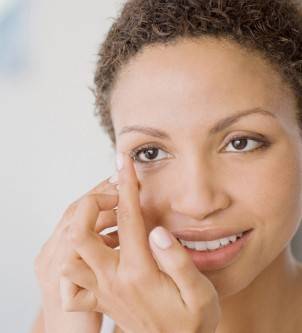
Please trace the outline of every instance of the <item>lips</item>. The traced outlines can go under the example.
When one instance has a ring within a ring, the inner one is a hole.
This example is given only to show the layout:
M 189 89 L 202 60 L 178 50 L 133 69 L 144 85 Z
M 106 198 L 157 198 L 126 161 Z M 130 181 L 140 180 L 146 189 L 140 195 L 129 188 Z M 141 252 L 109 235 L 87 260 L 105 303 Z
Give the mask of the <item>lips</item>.
M 225 246 L 215 250 L 201 251 L 192 249 L 185 247 L 184 248 L 191 257 L 194 263 L 198 269 L 202 272 L 218 270 L 225 268 L 235 263 L 244 254 L 244 250 L 247 246 L 252 237 L 253 232 L 251 231 L 254 229 L 250 229 L 250 231 L 246 231 L 242 237 L 236 241 Z
M 188 241 L 210 241 L 219 239 L 227 237 L 241 233 L 245 233 L 253 229 L 252 228 L 246 227 L 218 227 L 209 227 L 202 229 L 201 228 L 176 230 L 170 232 L 177 238 Z

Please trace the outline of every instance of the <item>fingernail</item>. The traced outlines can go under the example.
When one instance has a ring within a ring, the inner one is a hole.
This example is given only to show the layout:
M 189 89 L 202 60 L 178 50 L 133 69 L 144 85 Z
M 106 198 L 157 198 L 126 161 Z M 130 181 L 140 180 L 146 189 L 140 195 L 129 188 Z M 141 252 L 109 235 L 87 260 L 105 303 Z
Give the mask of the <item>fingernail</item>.
M 123 157 L 122 153 L 117 153 L 116 158 L 116 165 L 118 170 L 121 170 L 123 166 Z
M 116 171 L 111 178 L 110 176 L 109 182 L 113 184 L 118 182 L 118 174 Z
M 155 245 L 161 249 L 165 249 L 169 248 L 172 244 L 172 240 L 168 232 L 165 228 L 161 227 L 157 227 L 153 229 L 150 234 L 151 239 L 155 244 Z

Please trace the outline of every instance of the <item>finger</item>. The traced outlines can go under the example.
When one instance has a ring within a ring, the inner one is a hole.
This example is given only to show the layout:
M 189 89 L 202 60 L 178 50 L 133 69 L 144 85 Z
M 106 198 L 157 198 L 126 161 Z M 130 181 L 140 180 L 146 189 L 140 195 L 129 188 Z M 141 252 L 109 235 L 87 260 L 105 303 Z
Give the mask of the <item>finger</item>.
M 86 196 L 79 202 L 73 215 L 74 222 L 78 226 L 86 230 L 95 231 L 96 223 L 99 218 L 99 214 L 105 211 L 112 210 L 117 205 L 118 201 L 118 195 L 112 195 L 101 193 L 94 193 Z
M 113 206 L 116 206 L 119 197 L 102 194 L 90 194 L 82 199 L 77 208 L 73 218 L 73 222 L 70 226 L 70 232 L 69 237 L 74 248 L 94 272 L 101 272 L 104 267 L 111 267 L 116 265 L 117 259 L 117 253 L 106 245 L 102 237 L 95 232 L 95 225 L 100 211 L 112 209 Z
M 56 250 L 57 250 L 58 244 L 61 244 L 62 235 L 68 229 L 75 211 L 81 199 L 87 195 L 86 193 L 83 197 L 70 204 L 69 206 L 65 211 L 59 222 L 56 226 L 51 236 L 43 246 L 43 253 L 48 253 L 48 257 L 53 257 Z M 88 192 L 92 194 L 101 193 L 105 194 L 118 195 L 118 192 L 114 184 L 110 183 L 109 178 L 103 181 Z M 113 221 L 109 221 L 106 218 L 105 225 L 106 228 L 106 224 L 110 225 L 109 224 Z M 111 208 L 116 208 L 118 198 L 116 200 L 116 204 Z M 114 215 L 114 213 L 111 214 Z
M 105 211 L 100 213 L 97 221 L 95 231 L 102 236 L 106 245 L 112 247 L 110 248 L 114 248 L 119 245 L 119 241 L 117 229 L 113 231 L 112 228 L 109 232 L 103 229 L 111 228 L 117 226 L 117 220 L 116 213 L 112 210 L 109 211 Z
M 116 214 L 113 210 L 110 210 L 101 212 L 100 213 L 96 222 L 95 230 L 98 234 L 99 233 L 105 229 L 108 228 L 117 226 L 117 218 Z
M 162 227 L 156 227 L 150 232 L 149 237 L 150 246 L 156 258 L 164 272 L 170 276 L 178 287 L 180 291 L 182 298 L 187 305 L 193 309 L 200 305 L 204 300 L 212 298 L 216 294 L 216 290 L 213 285 L 204 274 L 199 271 L 192 260 L 190 256 L 182 246 L 168 230 Z
M 94 187 L 78 199 L 71 204 L 70 205 L 65 211 L 62 216 L 60 221 L 57 225 L 54 231 L 56 233 L 54 234 L 60 233 L 63 228 L 69 223 L 80 201 L 86 196 L 90 194 L 98 194 L 96 193 L 102 194 L 100 193 L 111 195 L 118 195 L 118 190 L 117 192 L 116 184 L 114 184 L 110 182 L 110 178 L 107 178 L 107 179 L 103 181 L 96 186 Z
M 80 287 L 93 291 L 97 288 L 97 281 L 96 277 L 94 273 L 90 268 L 82 259 L 75 256 L 71 255 L 66 258 L 65 262 L 61 265 L 61 275 L 66 278 L 68 278 L 71 282 Z
M 70 281 L 65 277 L 60 277 L 60 292 L 62 308 L 63 310 L 68 312 L 89 311 L 95 311 L 97 306 L 97 300 L 93 292 L 79 287 Z
M 147 270 L 154 269 L 156 266 L 149 247 L 147 234 L 141 210 L 139 198 L 139 184 L 133 162 L 129 156 L 125 154 L 122 154 L 123 162 L 123 166 L 119 172 L 118 176 L 119 190 L 119 195 L 117 217 L 118 228 L 120 247 L 120 264 L 123 265 L 129 269 Z

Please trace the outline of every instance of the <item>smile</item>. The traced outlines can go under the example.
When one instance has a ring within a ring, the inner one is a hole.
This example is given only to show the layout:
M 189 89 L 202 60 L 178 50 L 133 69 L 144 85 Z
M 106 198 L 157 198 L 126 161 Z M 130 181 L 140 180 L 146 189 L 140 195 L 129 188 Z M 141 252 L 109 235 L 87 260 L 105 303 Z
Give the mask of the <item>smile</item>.
M 195 250 L 201 251 L 205 251 L 209 250 L 210 251 L 218 249 L 227 246 L 227 245 L 235 242 L 243 236 L 243 232 L 240 232 L 240 233 L 226 237 L 215 240 L 209 241 L 189 241 L 178 238 L 181 244 L 188 248 Z
M 242 235 L 238 234 L 223 238 L 211 241 L 185 241 L 178 239 L 179 242 L 183 245 L 185 249 L 191 257 L 197 268 L 201 271 L 208 271 L 221 269 L 229 265 L 235 261 L 240 255 L 242 251 L 245 247 L 251 237 L 253 229 L 243 232 Z

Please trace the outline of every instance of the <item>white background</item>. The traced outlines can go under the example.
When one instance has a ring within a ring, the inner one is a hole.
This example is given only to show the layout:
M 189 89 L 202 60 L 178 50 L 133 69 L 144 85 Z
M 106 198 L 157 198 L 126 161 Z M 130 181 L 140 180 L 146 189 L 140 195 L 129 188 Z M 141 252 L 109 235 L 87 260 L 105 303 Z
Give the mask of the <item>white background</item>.
M 106 0 L 73 1 L 69 0 L 32 0 L 25 12 L 30 25 L 28 41 L 30 56 L 29 68 L 18 77 L 8 79 L 0 78 L 0 200 L 1 204 L 0 213 L 2 229 L 0 233 L 0 332 L 15 333 L 28 332 L 39 307 L 40 297 L 33 270 L 33 261 L 41 246 L 50 234 L 68 205 L 102 180 L 110 176 L 115 169 L 114 154 L 109 140 L 98 124 L 97 118 L 93 115 L 94 107 L 94 97 L 87 87 L 92 86 L 97 50 L 112 22 L 111 17 L 115 17 L 122 1 Z
M 114 170 L 114 154 L 109 141 L 93 115 L 94 107 L 94 98 L 88 87 L 92 85 L 98 46 L 112 23 L 111 17 L 115 17 L 122 1 L 106 0 L 73 1 L 69 0 L 32 0 L 26 14 L 30 24 L 28 40 L 30 55 L 29 69 L 19 77 L 8 80 L 0 79 L 0 145 L 1 149 L 0 168 L 0 194 L 1 204 L 0 215 L 2 229 L 0 235 L 1 280 L 0 287 L 0 331 L 7 333 L 11 332 L 18 333 L 29 331 L 39 306 L 40 297 L 33 269 L 33 261 L 41 246 L 49 236 L 68 205 L 103 179 L 110 176 Z M 297 241 L 295 246 L 297 254 L 299 245 Z

